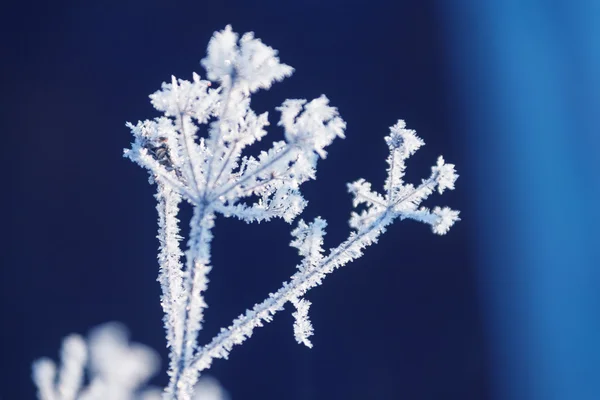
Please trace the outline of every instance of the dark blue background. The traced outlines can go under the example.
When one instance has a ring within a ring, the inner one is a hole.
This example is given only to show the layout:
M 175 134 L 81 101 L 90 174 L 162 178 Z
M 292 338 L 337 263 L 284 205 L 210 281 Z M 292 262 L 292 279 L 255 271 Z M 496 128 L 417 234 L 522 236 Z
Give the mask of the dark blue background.
M 495 7 L 469 6 L 467 2 L 399 1 L 201 2 L 151 1 L 32 2 L 12 6 L 2 12 L 3 105 L 0 126 L 4 142 L 3 235 L 1 278 L 0 399 L 34 399 L 30 362 L 43 355 L 57 359 L 61 339 L 70 332 L 84 333 L 105 321 L 121 321 L 131 329 L 133 340 L 157 349 L 166 365 L 167 358 L 159 297 L 155 204 L 146 172 L 121 157 L 131 138 L 124 122 L 156 117 L 147 96 L 173 75 L 190 80 L 193 70 L 205 76 L 199 64 L 212 33 L 230 23 L 236 32 L 252 31 L 297 70 L 292 77 L 252 97 L 256 111 L 270 111 L 271 130 L 266 142 L 282 138 L 274 108 L 287 98 L 315 98 L 324 92 L 348 124 L 347 139 L 336 141 L 318 167 L 317 180 L 302 186 L 309 205 L 302 218 L 325 217 L 329 223 L 326 247 L 336 246 L 347 236 L 351 199 L 344 184 L 363 177 L 380 190 L 385 174 L 387 150 L 383 138 L 399 117 L 428 144 L 408 161 L 407 180 L 419 183 L 440 154 L 458 167 L 457 191 L 430 198 L 426 205 L 447 205 L 460 210 L 462 220 L 443 237 L 432 234 L 428 226 L 410 221 L 396 223 L 364 257 L 335 273 L 308 295 L 315 332 L 312 351 L 294 342 L 291 311 L 283 312 L 242 346 L 234 349 L 228 361 L 217 360 L 210 373 L 218 378 L 234 399 L 538 399 L 537 382 L 528 373 L 545 374 L 530 363 L 539 357 L 553 365 L 561 360 L 528 354 L 519 338 L 529 337 L 528 313 L 520 313 L 519 299 L 531 289 L 516 272 L 521 261 L 543 275 L 544 259 L 526 258 L 572 234 L 579 227 L 538 220 L 533 231 L 525 213 L 550 198 L 551 212 L 561 199 L 527 186 L 512 187 L 505 182 L 538 164 L 535 143 L 523 150 L 518 140 L 497 146 L 502 135 L 522 139 L 527 126 L 501 124 L 512 117 L 488 98 L 514 104 L 512 96 L 498 97 L 502 77 L 519 76 L 522 68 L 545 61 L 502 54 L 504 40 L 494 40 L 493 31 L 529 35 L 499 22 L 540 18 L 536 11 L 555 9 L 533 1 L 531 6 L 505 10 L 498 21 Z M 253 226 L 219 217 L 216 224 L 205 327 L 200 339 L 202 344 L 247 308 L 263 299 L 293 273 L 299 258 L 289 245 L 291 227 L 281 220 Z M 537 92 L 523 86 L 513 95 L 526 106 L 515 115 L 526 115 L 528 105 L 541 107 L 533 118 L 553 118 L 538 101 L 561 94 Z M 581 275 L 569 288 L 578 293 L 584 280 L 589 294 L 598 290 L 597 273 Z M 597 296 L 587 299 L 588 312 L 566 322 L 578 327 L 597 311 Z M 579 21 L 550 21 L 550 32 L 571 32 Z M 592 146 L 560 151 L 591 162 Z M 558 236 L 530 248 L 530 238 L 555 229 Z M 559 245 L 555 247 L 558 272 L 572 266 Z M 596 266 L 597 253 L 587 253 L 576 262 L 586 268 Z M 593 192 L 579 193 L 576 188 L 599 187 L 592 179 L 574 189 L 573 198 L 588 199 Z M 590 372 L 597 370 L 598 345 L 591 339 Z M 575 32 L 557 45 L 564 49 L 588 34 Z M 572 118 L 590 122 L 594 104 L 576 96 L 590 111 Z M 529 56 L 545 43 L 534 34 Z M 596 239 L 591 228 L 580 234 L 589 244 Z M 575 363 L 587 356 L 566 352 L 568 362 Z M 574 68 L 578 84 L 591 77 Z M 589 144 L 596 143 L 595 124 L 588 131 Z M 544 301 L 524 306 L 534 314 Z M 595 43 L 581 54 L 600 54 Z M 525 364 L 515 381 L 509 371 Z M 184 208 L 182 218 L 185 227 L 191 210 Z M 167 384 L 164 371 L 153 383 Z M 577 66 L 595 58 L 570 60 Z M 559 185 L 577 175 L 561 175 Z M 582 94 L 594 93 L 591 87 L 582 86 Z M 524 205 L 507 201 L 519 197 Z M 552 398 L 594 399 L 584 396 Z M 598 213 L 586 217 L 598 221 Z M 525 282 L 537 282 L 532 274 Z

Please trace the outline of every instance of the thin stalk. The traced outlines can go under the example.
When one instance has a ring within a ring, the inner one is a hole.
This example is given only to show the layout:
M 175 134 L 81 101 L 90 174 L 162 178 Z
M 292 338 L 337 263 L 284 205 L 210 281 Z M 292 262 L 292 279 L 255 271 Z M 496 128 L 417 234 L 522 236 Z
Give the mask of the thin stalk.
M 203 315 L 203 310 L 206 305 L 199 293 L 206 289 L 207 280 L 206 276 L 210 269 L 208 265 L 210 261 L 209 243 L 212 238 L 211 231 L 213 215 L 205 201 L 201 201 L 195 210 L 191 223 L 190 239 L 188 243 L 185 283 L 186 287 L 186 298 L 183 311 L 183 333 L 180 342 L 173 345 L 178 347 L 175 354 L 179 354 L 179 359 L 174 363 L 174 369 L 169 372 L 171 379 L 169 386 L 169 391 L 173 396 L 173 400 L 188 400 L 192 388 L 187 386 L 182 380 L 185 371 L 191 363 L 194 349 L 194 341 L 199 330 Z
M 383 232 L 385 227 L 391 223 L 396 215 L 387 207 L 369 227 L 351 236 L 336 248 L 316 266 L 308 270 L 301 270 L 292 276 L 289 283 L 285 282 L 279 290 L 255 306 L 237 319 L 226 329 L 222 329 L 222 333 L 218 334 L 213 340 L 198 351 L 190 365 L 196 374 L 208 368 L 214 358 L 225 358 L 234 345 L 240 344 L 250 336 L 255 327 L 262 326 L 262 322 L 270 322 L 274 314 L 282 309 L 286 302 L 293 298 L 301 297 L 307 290 L 318 285 L 324 275 L 358 257 L 358 252 L 372 243 Z M 342 260 L 343 256 L 347 257 L 346 261 Z M 370 235 L 374 235 L 370 239 L 366 238 Z

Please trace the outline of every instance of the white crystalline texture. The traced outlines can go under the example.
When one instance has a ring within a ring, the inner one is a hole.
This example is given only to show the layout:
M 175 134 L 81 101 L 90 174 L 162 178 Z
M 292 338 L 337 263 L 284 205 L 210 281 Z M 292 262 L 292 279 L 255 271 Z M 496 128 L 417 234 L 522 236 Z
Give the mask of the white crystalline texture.
M 341 119 L 337 117 L 337 109 L 328 106 L 328 98 L 324 95 L 306 104 L 306 100 L 286 100 L 281 107 L 276 108 L 281 112 L 281 119 L 278 125 L 285 127 L 285 136 L 288 142 L 307 147 L 308 151 L 314 150 L 321 158 L 325 158 L 327 153 L 324 149 L 326 146 L 330 145 L 335 137 L 344 138 L 345 123 Z M 304 105 L 304 112 L 301 112 Z
M 268 89 L 274 81 L 280 81 L 293 73 L 293 68 L 278 61 L 277 51 L 263 44 L 259 39 L 255 39 L 252 32 L 244 34 L 238 44 L 238 36 L 229 25 L 223 31 L 215 33 L 209 43 L 207 51 L 208 55 L 201 62 L 207 72 L 208 78 L 213 81 L 217 81 L 223 84 L 238 84 L 245 93 L 254 92 L 259 89 Z
M 323 257 L 323 238 L 325 234 L 324 230 L 327 225 L 326 221 L 318 217 L 313 222 L 307 225 L 303 220 L 300 220 L 297 227 L 291 232 L 294 239 L 290 244 L 290 246 L 297 248 L 300 254 L 304 259 L 304 263 L 302 264 L 302 268 L 309 268 L 318 264 L 318 263 Z
M 163 116 L 128 125 L 135 139 L 130 148 L 125 150 L 125 156 L 149 171 L 151 183 L 157 183 L 159 256 L 159 280 L 163 293 L 161 298 L 170 360 L 168 374 L 171 381 L 161 394 L 155 389 L 140 390 L 157 369 L 157 359 L 153 351 L 138 345 L 130 345 L 122 328 L 111 324 L 94 332 L 87 343 L 77 335 L 65 339 L 58 378 L 55 364 L 47 359 L 37 360 L 32 369 L 40 400 L 158 400 L 224 400 L 228 396 L 216 383 L 199 378 L 199 373 L 210 367 L 215 358 L 227 358 L 232 348 L 248 339 L 256 328 L 268 323 L 289 302 L 294 305 L 294 335 L 297 342 L 312 348 L 313 328 L 308 316 L 310 302 L 304 297 L 309 290 L 319 285 L 328 274 L 361 256 L 395 220 L 409 218 L 429 224 L 435 234 L 445 234 L 459 218 L 459 212 L 446 207 L 425 208 L 422 203 L 431 193 L 452 190 L 458 177 L 452 164 L 439 157 L 428 178 L 415 185 L 403 182 L 406 160 L 425 144 L 401 119 L 393 126 L 385 140 L 389 150 L 387 176 L 380 193 L 368 181 L 360 179 L 348 185 L 356 209 L 350 216 L 351 233 L 336 247 L 324 250 L 325 220 L 318 217 L 311 223 L 300 221 L 293 231 L 291 245 L 297 249 L 301 259 L 294 274 L 280 288 L 237 318 L 203 347 L 197 341 L 207 305 L 203 297 L 209 283 L 211 236 L 217 214 L 236 217 L 249 223 L 281 218 L 290 224 L 307 204 L 300 190 L 302 183 L 315 178 L 317 161 L 326 157 L 326 148 L 337 138 L 344 138 L 345 123 L 325 95 L 312 100 L 288 99 L 275 109 L 281 113 L 278 124 L 283 130 L 285 140 L 276 142 L 256 156 L 242 155 L 244 149 L 265 137 L 269 121 L 267 113 L 257 115 L 250 107 L 251 94 L 291 75 L 294 69 L 280 62 L 276 51 L 247 32 L 241 38 L 228 26 L 222 31 L 216 32 L 208 44 L 207 55 L 201 62 L 207 72 L 208 81 L 193 73 L 191 82 L 173 77 L 150 97 L 152 104 Z M 182 200 L 194 207 L 186 251 L 182 251 L 178 214 Z M 83 377 L 86 364 L 89 372 L 87 383 Z
M 436 166 L 432 167 L 432 171 L 438 184 L 438 191 L 441 195 L 445 189 L 453 190 L 455 181 L 458 177 L 454 169 L 454 164 L 446 164 L 444 160 L 443 156 L 439 156 Z
M 416 187 L 403 181 L 406 159 L 425 143 L 416 135 L 415 131 L 406 129 L 404 121 L 400 120 L 390 128 L 390 135 L 385 138 L 390 154 L 387 159 L 388 167 L 388 176 L 384 186 L 385 194 L 380 194 L 371 190 L 371 184 L 362 179 L 348 185 L 348 191 L 354 195 L 354 206 L 364 204 L 368 208 L 360 213 L 353 212 L 350 221 L 350 226 L 358 231 L 368 228 L 382 213 L 386 212 L 401 219 L 409 218 L 430 224 L 434 233 L 442 235 L 446 233 L 453 224 L 459 220 L 459 212 L 446 207 L 442 209 L 436 207 L 432 213 L 427 208 L 418 206 L 437 188 L 440 195 L 446 189 L 454 190 L 454 184 L 459 175 L 455 172 L 453 164 L 446 164 L 442 156 L 438 158 L 437 165 L 433 167 L 431 176 Z
M 308 338 L 313 335 L 313 328 L 308 316 L 308 312 L 311 304 L 308 300 L 302 299 L 294 299 L 290 301 L 295 305 L 297 311 L 292 314 L 295 320 L 294 325 L 294 333 L 296 341 L 300 344 L 303 344 L 311 349 L 313 346 L 311 342 Z
M 344 137 L 345 123 L 325 96 L 312 100 L 286 100 L 278 109 L 281 113 L 279 125 L 283 127 L 286 141 L 272 143 L 272 147 L 256 156 L 241 156 L 244 149 L 264 137 L 269 123 L 267 113 L 257 115 L 250 107 L 250 94 L 260 89 L 268 89 L 273 83 L 291 75 L 294 69 L 280 62 L 275 50 L 265 45 L 248 32 L 240 40 L 228 25 L 223 31 L 215 33 L 208 46 L 207 55 L 202 61 L 209 79 L 220 84 L 216 89 L 211 82 L 194 73 L 192 81 L 173 78 L 150 97 L 153 105 L 163 116 L 135 124 L 127 123 L 135 138 L 131 148 L 125 151 L 125 155 L 149 171 L 151 182 L 157 183 L 159 207 L 160 274 L 159 280 L 163 289 L 162 303 L 170 356 L 171 382 L 166 392 L 186 399 L 197 378 L 187 372 L 197 348 L 196 338 L 201 328 L 206 304 L 202 298 L 208 282 L 213 221 L 216 213 L 252 222 L 268 221 L 279 217 L 291 223 L 307 204 L 300 191 L 301 184 L 316 177 L 317 160 L 326 156 L 325 148 L 337 137 Z M 194 211 L 184 264 L 179 262 L 178 203 L 182 200 L 192 204 Z M 200 132 L 208 132 L 207 137 L 200 137 Z M 252 197 L 252 202 L 243 201 Z
M 438 220 L 432 224 L 434 232 L 438 234 L 446 234 L 450 228 L 456 221 L 461 220 L 458 216 L 459 212 L 451 209 L 447 207 L 442 208 L 438 207 L 434 207 L 433 214 L 437 216 Z

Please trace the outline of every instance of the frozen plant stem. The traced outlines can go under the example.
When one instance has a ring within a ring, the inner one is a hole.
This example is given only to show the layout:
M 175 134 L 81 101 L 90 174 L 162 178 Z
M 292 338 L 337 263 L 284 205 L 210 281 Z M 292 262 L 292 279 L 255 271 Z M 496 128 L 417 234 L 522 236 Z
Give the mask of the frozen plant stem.
M 385 207 L 384 209 L 370 225 L 352 234 L 317 265 L 309 269 L 304 269 L 299 265 L 300 270 L 290 278 L 290 283 L 284 282 L 281 288 L 276 292 L 244 314 L 239 316 L 230 327 L 221 329 L 221 333 L 214 338 L 210 343 L 201 348 L 192 363 L 192 368 L 199 372 L 209 368 L 214 358 L 227 358 L 229 352 L 235 344 L 240 344 L 252 335 L 254 328 L 262 326 L 262 322 L 271 322 L 274 314 L 282 310 L 284 305 L 289 301 L 294 303 L 294 299 L 301 298 L 307 291 L 321 283 L 325 275 L 361 256 L 363 249 L 376 242 L 379 236 L 385 232 L 385 228 L 389 225 L 398 217 L 402 219 L 409 216 L 393 210 L 405 202 L 410 202 L 413 196 L 418 197 L 432 190 L 436 185 L 436 181 L 430 178 L 424 181 L 420 187 L 414 190 L 395 203 Z
M 188 244 L 187 258 L 188 260 L 185 274 L 186 292 L 186 298 L 183 321 L 184 328 L 181 343 L 179 344 L 181 357 L 175 365 L 176 369 L 171 372 L 171 387 L 177 398 L 180 390 L 186 391 L 191 389 L 184 386 L 181 381 L 184 371 L 189 365 L 191 357 L 195 347 L 196 336 L 200 329 L 200 325 L 203 318 L 203 311 L 206 305 L 201 294 L 207 288 L 210 257 L 208 253 L 200 255 L 198 250 L 205 247 L 200 245 L 204 239 L 209 245 L 211 236 L 210 229 L 214 215 L 207 208 L 204 198 L 194 210 L 191 225 L 190 240 Z
M 326 253 L 323 245 L 326 223 L 321 217 L 308 224 L 301 220 L 293 231 L 291 245 L 297 248 L 302 260 L 296 273 L 277 291 L 236 319 L 205 346 L 199 347 L 197 341 L 206 306 L 202 294 L 207 289 L 213 226 L 216 214 L 251 222 L 282 218 L 290 224 L 307 204 L 300 192 L 301 184 L 316 177 L 317 159 L 327 157 L 325 149 L 337 137 L 344 138 L 345 123 L 325 96 L 311 100 L 287 99 L 277 110 L 282 114 L 278 123 L 284 130 L 285 140 L 273 143 L 272 147 L 258 156 L 242 156 L 243 149 L 264 137 L 269 124 L 267 112 L 257 116 L 249 105 L 251 94 L 291 75 L 294 69 L 279 62 L 277 52 L 247 32 L 240 40 L 229 25 L 210 40 L 206 57 L 201 62 L 207 71 L 207 75 L 218 87 L 194 74 L 192 82 L 174 78 L 151 96 L 152 104 L 165 116 L 128 125 L 135 137 L 130 149 L 125 150 L 125 156 L 149 171 L 151 184 L 156 182 L 159 220 L 159 279 L 163 292 L 161 299 L 170 360 L 169 369 L 170 382 L 163 395 L 164 400 L 190 400 L 200 372 L 210 367 L 214 358 L 227 358 L 232 347 L 245 341 L 257 327 L 268 321 L 289 302 L 295 307 L 294 335 L 297 342 L 310 347 L 313 330 L 309 317 L 310 302 L 304 297 L 308 290 L 320 284 L 325 275 L 361 256 L 364 249 L 375 242 L 393 220 L 409 218 L 430 224 L 435 234 L 445 234 L 458 219 L 458 211 L 437 207 L 431 210 L 419 205 L 436 189 L 440 194 L 446 189 L 453 189 L 457 175 L 452 164 L 447 164 L 440 155 L 429 177 L 416 186 L 403 182 L 405 160 L 425 143 L 399 119 L 384 139 L 389 149 L 387 177 L 381 194 L 371 189 L 371 184 L 361 179 L 347 186 L 361 212 L 353 212 L 350 219 L 351 232 L 344 242 Z M 180 261 L 183 254 L 180 245 L 178 212 L 180 201 L 187 201 L 193 208 L 184 266 Z M 208 137 L 197 137 L 201 125 L 208 125 Z M 248 204 L 242 200 L 259 199 Z
M 232 325 L 225 329 L 208 344 L 201 349 L 193 361 L 192 367 L 199 372 L 209 368 L 214 358 L 227 358 L 229 352 L 234 345 L 240 344 L 252 335 L 254 328 L 262 326 L 262 322 L 271 322 L 274 314 L 282 310 L 286 302 L 301 297 L 310 289 L 320 284 L 325 275 L 362 255 L 362 248 L 366 247 L 376 241 L 377 237 L 384 232 L 385 226 L 393 222 L 386 211 L 369 227 L 363 231 L 349 238 L 339 246 L 331 251 L 331 255 L 325 259 L 314 269 L 307 271 L 302 270 L 292 276 L 289 284 L 285 281 L 282 287 L 275 293 L 236 319 Z M 349 253 L 352 255 L 342 256 Z
M 432 192 L 453 189 L 457 176 L 453 164 L 449 164 L 440 156 L 429 177 L 416 186 L 403 182 L 405 160 L 425 143 L 399 119 L 384 139 L 389 149 L 387 174 L 382 193 L 372 190 L 370 183 L 360 179 L 348 185 L 349 192 L 354 196 L 353 205 L 362 209 L 352 213 L 349 221 L 352 231 L 344 242 L 326 253 L 323 244 L 327 222 L 319 217 L 309 223 L 300 220 L 292 232 L 291 246 L 296 247 L 301 258 L 297 272 L 274 293 L 239 317 L 202 348 L 197 342 L 206 306 L 202 293 L 207 289 L 213 226 L 216 214 L 251 222 L 282 218 L 290 224 L 307 204 L 300 192 L 301 184 L 316 177 L 316 160 L 327 157 L 325 149 L 337 137 L 344 138 L 345 123 L 324 95 L 311 101 L 289 99 L 276 109 L 282 113 L 278 124 L 284 131 L 285 141 L 276 142 L 257 157 L 242 156 L 243 149 L 266 136 L 265 127 L 269 125 L 267 112 L 257 116 L 250 107 L 250 95 L 292 74 L 293 68 L 279 62 L 275 51 L 247 32 L 241 39 L 228 27 L 215 34 L 209 43 L 207 57 L 201 61 L 209 79 L 221 85 L 217 89 L 194 73 L 192 82 L 174 78 L 151 96 L 152 104 L 165 116 L 128 125 L 135 139 L 124 155 L 150 172 L 150 183 L 157 183 L 159 281 L 163 292 L 161 297 L 169 356 L 169 384 L 162 393 L 163 400 L 198 400 L 193 391 L 200 372 L 210 367 L 214 358 L 226 358 L 234 345 L 240 344 L 252 335 L 254 329 L 269 321 L 288 301 L 295 307 L 293 332 L 297 342 L 312 348 L 313 328 L 309 318 L 310 301 L 305 298 L 307 291 L 321 283 L 325 275 L 361 256 L 364 249 L 375 242 L 393 220 L 409 218 L 430 224 L 434 233 L 442 235 L 459 219 L 459 212 L 446 207 L 425 208 L 420 205 Z M 158 394 L 151 390 L 142 391 L 147 380 L 157 369 L 156 355 L 142 346 L 129 344 L 124 329 L 114 326 L 107 326 L 95 332 L 87 342 L 75 335 L 64 341 L 61 370 L 48 358 L 34 362 L 33 373 L 40 400 L 123 400 L 156 399 Z M 194 207 L 186 253 L 182 252 L 178 215 L 180 201 L 186 201 Z M 209 125 L 207 138 L 199 138 L 197 134 L 201 125 Z M 249 198 L 257 200 L 248 205 L 242 201 Z M 185 254 L 185 266 L 180 261 Z

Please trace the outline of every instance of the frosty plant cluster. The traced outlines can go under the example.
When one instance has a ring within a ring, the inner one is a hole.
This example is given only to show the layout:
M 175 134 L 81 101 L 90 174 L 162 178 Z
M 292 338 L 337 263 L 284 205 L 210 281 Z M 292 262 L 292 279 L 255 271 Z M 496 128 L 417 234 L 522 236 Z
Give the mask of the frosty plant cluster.
M 200 372 L 210 367 L 214 359 L 227 357 L 232 348 L 248 339 L 256 328 L 268 322 L 289 302 L 295 307 L 293 332 L 298 343 L 311 347 L 312 326 L 309 317 L 310 302 L 303 297 L 307 291 L 320 284 L 327 274 L 361 256 L 365 248 L 374 243 L 393 221 L 409 218 L 430 224 L 435 234 L 445 234 L 458 219 L 458 211 L 437 207 L 431 210 L 420 205 L 432 192 L 453 189 L 457 175 L 452 164 L 447 164 L 440 155 L 429 177 L 416 186 L 403 181 L 406 159 L 425 143 L 400 120 L 393 126 L 385 140 L 389 149 L 387 176 L 382 193 L 372 190 L 370 183 L 362 179 L 348 185 L 349 192 L 354 196 L 354 206 L 362 208 L 350 216 L 351 232 L 346 240 L 336 247 L 326 250 L 324 244 L 326 220 L 318 218 L 311 222 L 299 221 L 292 231 L 292 246 L 298 249 L 301 259 L 296 272 L 276 291 L 238 317 L 207 344 L 201 346 L 197 341 L 207 305 L 203 298 L 211 268 L 211 244 L 215 216 L 236 217 L 247 222 L 266 221 L 280 217 L 291 224 L 307 203 L 300 191 L 301 184 L 316 177 L 316 162 L 327 155 L 325 148 L 337 138 L 344 138 L 345 123 L 325 95 L 310 101 L 298 99 L 286 100 L 277 109 L 280 114 L 278 125 L 284 129 L 285 140 L 276 142 L 256 157 L 243 155 L 244 148 L 265 137 L 269 122 L 267 113 L 257 115 L 250 107 L 251 94 L 291 75 L 293 68 L 280 62 L 276 51 L 248 33 L 239 38 L 228 25 L 223 31 L 216 32 L 209 42 L 206 58 L 201 61 L 209 80 L 203 80 L 195 73 L 191 81 L 174 78 L 150 97 L 153 105 L 164 116 L 128 125 L 135 137 L 131 147 L 125 151 L 125 156 L 149 171 L 151 183 L 156 183 L 159 220 L 159 280 L 163 292 L 161 300 L 170 356 L 169 370 L 170 382 L 163 394 L 163 399 L 191 400 Z M 182 251 L 178 214 L 179 206 L 183 200 L 194 206 L 187 247 Z

